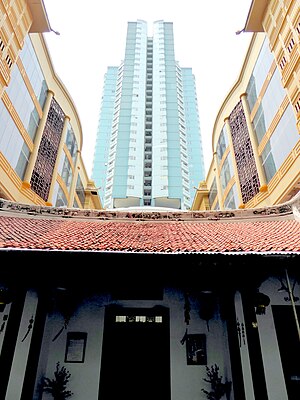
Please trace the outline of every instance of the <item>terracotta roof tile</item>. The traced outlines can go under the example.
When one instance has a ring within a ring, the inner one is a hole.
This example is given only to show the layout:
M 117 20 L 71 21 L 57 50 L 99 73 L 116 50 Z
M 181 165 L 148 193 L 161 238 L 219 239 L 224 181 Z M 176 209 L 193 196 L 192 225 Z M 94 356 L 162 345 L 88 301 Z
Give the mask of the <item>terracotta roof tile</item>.
M 74 250 L 140 252 L 170 252 L 174 253 L 183 252 L 294 252 L 300 252 L 300 223 L 291 219 L 281 220 L 238 222 L 199 222 L 181 221 L 159 222 L 130 220 L 130 222 L 118 221 L 57 219 L 28 218 L 9 216 L 0 216 L 0 248 L 20 248 L 52 250 Z
M 286 252 L 300 253 L 300 224 L 294 209 L 298 212 L 300 200 L 300 195 L 292 202 L 282 205 L 250 210 L 238 210 L 207 212 L 184 212 L 179 210 L 169 211 L 132 210 L 118 211 L 67 209 L 37 206 L 15 203 L 0 199 L 0 249 L 22 249 L 121 252 L 172 253 L 193 253 L 200 252 L 211 253 Z

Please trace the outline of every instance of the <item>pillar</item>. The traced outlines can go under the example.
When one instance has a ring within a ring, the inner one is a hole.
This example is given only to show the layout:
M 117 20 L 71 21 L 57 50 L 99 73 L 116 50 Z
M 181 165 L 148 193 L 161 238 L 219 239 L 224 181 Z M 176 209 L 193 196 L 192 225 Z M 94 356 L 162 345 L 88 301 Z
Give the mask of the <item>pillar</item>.
M 219 170 L 217 158 L 217 154 L 215 151 L 213 154 L 214 163 L 215 169 L 214 167 L 216 181 L 217 189 L 217 195 L 219 203 L 220 210 L 224 210 L 223 201 L 223 193 L 219 175 Z
M 74 168 L 74 171 L 70 188 L 70 195 L 68 203 L 68 207 L 73 207 L 74 200 L 76 188 L 76 184 L 78 176 L 79 170 L 79 158 L 81 154 L 80 150 L 77 150 L 76 160 Z

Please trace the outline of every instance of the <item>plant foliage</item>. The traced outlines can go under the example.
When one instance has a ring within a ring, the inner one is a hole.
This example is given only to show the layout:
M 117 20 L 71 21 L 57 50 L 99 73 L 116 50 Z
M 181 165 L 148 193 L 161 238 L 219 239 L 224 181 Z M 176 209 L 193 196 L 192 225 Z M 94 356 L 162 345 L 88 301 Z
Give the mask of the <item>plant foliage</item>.
M 231 387 L 231 382 L 226 381 L 224 384 L 222 381 L 223 377 L 219 375 L 219 368 L 216 363 L 210 367 L 206 366 L 206 368 L 207 378 L 203 378 L 206 382 L 210 383 L 211 387 L 210 391 L 204 389 L 200 389 L 206 394 L 208 400 L 219 400 L 226 394 L 230 391 Z
M 43 379 L 43 391 L 52 395 L 54 400 L 64 400 L 72 396 L 74 394 L 69 390 L 67 390 L 67 386 L 69 382 L 71 375 L 69 371 L 63 366 L 61 368 L 59 362 L 57 362 L 56 367 L 54 374 L 54 378 L 52 379 L 45 377 Z

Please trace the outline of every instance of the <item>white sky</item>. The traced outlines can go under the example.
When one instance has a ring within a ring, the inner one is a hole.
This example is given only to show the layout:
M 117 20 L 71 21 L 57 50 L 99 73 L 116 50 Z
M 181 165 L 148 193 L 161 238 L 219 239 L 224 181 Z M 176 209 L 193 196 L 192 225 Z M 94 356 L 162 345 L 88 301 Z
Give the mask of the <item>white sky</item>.
M 200 125 L 203 146 L 206 175 L 212 158 L 212 149 L 211 142 L 213 125 L 221 104 L 238 77 L 251 39 L 252 33 L 234 34 L 244 27 L 252 0 L 153 0 L 149 1 L 137 0 L 44 0 L 45 5 L 52 29 L 58 31 L 60 35 L 51 32 L 44 35 L 56 73 L 65 85 L 75 104 L 82 124 L 83 138 L 82 157 L 89 176 L 91 177 L 94 149 L 100 108 L 104 76 L 108 66 L 118 66 L 125 56 L 125 45 L 128 22 L 140 19 L 148 21 L 148 33 L 151 37 L 153 21 L 160 20 L 173 23 L 175 50 L 175 57 L 181 67 L 191 67 L 196 80 Z

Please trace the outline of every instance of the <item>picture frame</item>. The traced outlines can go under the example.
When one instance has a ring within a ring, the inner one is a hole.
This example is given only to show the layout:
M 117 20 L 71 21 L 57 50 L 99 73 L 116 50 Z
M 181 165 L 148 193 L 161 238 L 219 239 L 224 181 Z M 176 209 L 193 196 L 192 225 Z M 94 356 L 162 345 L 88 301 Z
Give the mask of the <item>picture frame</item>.
M 186 340 L 186 347 L 187 365 L 206 365 L 207 363 L 206 339 L 206 334 L 188 334 Z
M 85 354 L 87 338 L 87 333 L 85 332 L 68 332 L 67 335 L 66 347 L 65 356 L 65 360 L 63 360 L 67 363 L 83 363 L 85 358 Z

